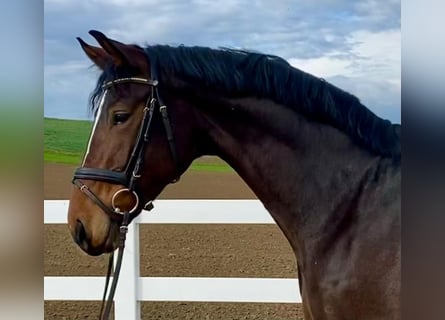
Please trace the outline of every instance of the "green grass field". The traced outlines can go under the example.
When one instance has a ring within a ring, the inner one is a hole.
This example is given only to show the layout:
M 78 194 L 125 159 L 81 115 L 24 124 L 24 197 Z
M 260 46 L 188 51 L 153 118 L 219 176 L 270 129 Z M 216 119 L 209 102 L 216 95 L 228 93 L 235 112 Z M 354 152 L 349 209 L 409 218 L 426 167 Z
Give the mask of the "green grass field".
M 44 118 L 44 160 L 50 162 L 73 164 L 80 164 L 83 154 L 87 144 L 90 131 L 93 123 L 89 121 L 80 121 Z
M 89 121 L 67 120 L 46 118 L 44 120 L 44 161 L 47 162 L 77 165 L 81 163 L 88 140 L 90 131 L 93 123 Z M 191 167 L 194 170 L 201 170 L 219 172 L 228 172 L 233 171 L 226 163 L 219 159 L 214 157 L 204 157 L 194 161 Z

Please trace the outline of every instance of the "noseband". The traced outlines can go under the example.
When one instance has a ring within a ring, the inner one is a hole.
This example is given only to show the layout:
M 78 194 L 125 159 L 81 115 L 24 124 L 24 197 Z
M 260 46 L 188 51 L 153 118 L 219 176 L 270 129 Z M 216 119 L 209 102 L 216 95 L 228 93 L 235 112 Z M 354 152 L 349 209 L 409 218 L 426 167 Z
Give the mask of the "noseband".
M 178 159 L 171 124 L 168 116 L 167 107 L 163 103 L 159 96 L 158 89 L 158 81 L 148 79 L 134 77 L 122 78 L 107 82 L 101 87 L 106 90 L 112 87 L 124 83 L 136 83 L 151 86 L 151 94 L 146 102 L 143 110 L 144 114 L 137 138 L 131 154 L 124 171 L 115 171 L 106 169 L 81 167 L 75 170 L 72 182 L 75 185 L 108 215 L 113 220 L 119 223 L 123 222 L 123 215 L 125 212 L 131 215 L 137 215 L 142 209 L 151 210 L 153 207 L 151 200 L 142 207 L 138 181 L 141 177 L 141 172 L 146 148 L 149 141 L 149 136 L 154 114 L 158 110 L 161 114 L 171 154 L 176 168 L 178 167 Z M 112 197 L 111 206 L 106 205 L 82 180 L 90 180 L 103 182 L 125 186 L 125 188 L 119 189 Z M 122 210 L 116 205 L 116 200 L 119 194 L 129 193 L 134 199 L 135 204 L 131 210 Z M 177 182 L 180 177 L 176 177 L 172 182 Z

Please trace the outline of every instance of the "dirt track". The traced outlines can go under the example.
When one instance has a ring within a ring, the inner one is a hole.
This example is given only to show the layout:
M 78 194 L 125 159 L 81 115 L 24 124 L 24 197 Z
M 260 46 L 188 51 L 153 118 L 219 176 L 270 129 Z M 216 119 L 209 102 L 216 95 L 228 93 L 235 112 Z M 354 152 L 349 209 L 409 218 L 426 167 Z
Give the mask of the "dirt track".
M 141 276 L 192 276 L 241 277 L 296 277 L 295 259 L 289 245 L 278 228 L 270 225 L 143 225 L 140 230 Z M 303 319 L 300 305 L 294 304 L 213 303 L 153 302 L 143 302 L 142 307 L 142 319 L 288 319 L 299 320 Z M 90 257 L 80 251 L 72 241 L 65 226 L 57 225 L 45 225 L 44 270 L 45 276 L 67 275 L 105 275 L 107 257 Z M 192 199 L 238 199 L 255 198 L 255 196 L 235 173 L 220 173 L 200 171 L 188 171 L 179 183 L 166 188 L 159 198 Z M 100 302 L 63 302 L 45 302 L 45 319 L 97 319 Z M 70 180 L 74 169 L 72 166 L 45 164 L 44 173 L 44 189 L 45 199 L 68 199 L 71 188 Z

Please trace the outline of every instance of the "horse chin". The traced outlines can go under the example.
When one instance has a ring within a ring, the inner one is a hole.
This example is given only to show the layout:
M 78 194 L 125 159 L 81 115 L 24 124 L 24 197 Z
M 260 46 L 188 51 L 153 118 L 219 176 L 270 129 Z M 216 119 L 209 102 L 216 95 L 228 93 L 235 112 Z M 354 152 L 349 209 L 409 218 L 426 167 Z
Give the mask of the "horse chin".
M 113 223 L 114 224 L 111 224 L 107 239 L 106 240 L 103 247 L 103 252 L 101 253 L 110 253 L 117 249 L 119 244 L 119 227 L 118 225 Z
M 99 256 L 103 254 L 110 253 L 117 249 L 119 244 L 119 227 L 113 223 L 110 227 L 108 235 L 104 242 L 101 245 L 97 246 L 92 246 L 90 245 L 85 247 L 81 245 L 80 246 L 82 250 L 86 253 L 91 256 Z

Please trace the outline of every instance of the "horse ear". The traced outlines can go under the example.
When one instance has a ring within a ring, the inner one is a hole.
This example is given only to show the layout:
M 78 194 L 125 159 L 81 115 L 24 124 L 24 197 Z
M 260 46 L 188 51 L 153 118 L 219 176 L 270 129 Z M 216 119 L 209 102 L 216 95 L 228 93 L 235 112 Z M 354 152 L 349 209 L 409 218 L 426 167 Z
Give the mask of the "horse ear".
M 102 69 L 105 69 L 106 65 L 110 60 L 111 59 L 108 53 L 103 49 L 102 48 L 93 46 L 88 44 L 79 37 L 75 38 L 78 40 L 82 48 L 88 57 L 93 61 L 95 65 Z
M 136 45 L 128 45 L 112 39 L 107 38 L 104 34 L 98 31 L 94 30 L 90 30 L 89 33 L 95 38 L 112 60 L 112 61 L 116 66 L 120 66 L 125 65 L 134 67 L 146 73 L 149 70 L 148 61 L 146 56 L 141 48 Z
M 93 36 L 105 51 L 109 54 L 112 59 L 114 64 L 118 66 L 125 64 L 129 64 L 129 60 L 125 54 L 123 50 L 121 50 L 120 46 L 117 45 L 121 43 L 119 43 L 106 37 L 104 34 L 98 31 L 94 30 L 89 30 L 89 34 Z

